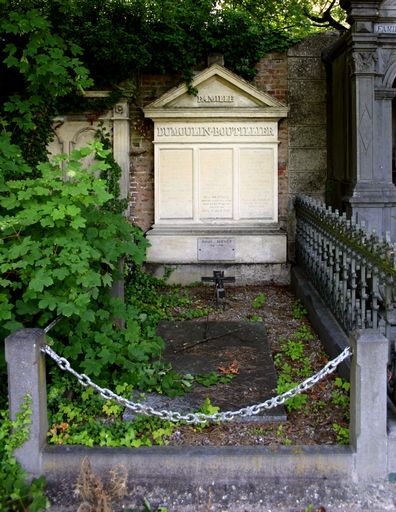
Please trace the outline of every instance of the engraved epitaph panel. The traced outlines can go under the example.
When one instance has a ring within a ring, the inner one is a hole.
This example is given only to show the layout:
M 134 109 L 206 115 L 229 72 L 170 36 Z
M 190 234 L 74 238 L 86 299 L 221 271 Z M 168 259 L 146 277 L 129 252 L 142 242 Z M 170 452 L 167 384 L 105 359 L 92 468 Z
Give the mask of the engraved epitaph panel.
M 177 224 L 214 224 L 224 222 L 228 224 L 249 223 L 258 223 L 262 224 L 277 222 L 277 123 L 272 120 L 232 120 L 216 121 L 199 119 L 195 123 L 190 121 L 176 120 L 155 123 L 155 136 L 156 159 L 155 168 L 156 214 L 155 221 L 157 225 L 164 224 L 171 220 Z
M 193 151 L 190 147 L 186 149 L 182 148 L 160 148 L 158 161 L 159 167 L 158 179 L 159 183 L 158 197 L 159 201 L 159 220 L 174 219 L 193 219 Z
M 233 152 L 232 148 L 228 149 L 210 148 L 200 150 L 199 155 L 199 217 L 201 220 L 208 219 L 233 219 Z
M 218 223 L 225 221 L 234 223 L 243 222 L 277 222 L 277 124 L 273 121 L 235 121 L 227 120 L 223 122 L 204 121 L 200 119 L 197 123 L 176 120 L 171 122 L 159 123 L 155 126 L 156 168 L 155 174 L 156 202 L 156 224 L 162 224 L 171 219 L 178 224 L 189 223 Z
M 272 219 L 275 201 L 275 188 L 274 184 L 275 180 L 275 148 L 255 148 L 241 148 L 240 153 L 239 178 L 239 203 L 240 219 Z

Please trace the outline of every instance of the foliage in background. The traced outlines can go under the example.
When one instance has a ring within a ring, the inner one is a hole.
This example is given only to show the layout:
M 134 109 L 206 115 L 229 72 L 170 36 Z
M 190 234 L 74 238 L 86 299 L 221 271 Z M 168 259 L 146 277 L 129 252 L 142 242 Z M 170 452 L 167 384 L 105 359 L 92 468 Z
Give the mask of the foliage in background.
M 15 421 L 10 421 L 8 417 L 8 411 L 0 410 L 0 510 L 7 512 L 41 512 L 47 507 L 47 499 L 44 494 L 45 479 L 41 478 L 33 480 L 29 486 L 26 482 L 27 474 L 17 462 L 13 454 L 14 450 L 19 447 L 27 440 L 29 435 L 30 417 L 31 411 L 30 409 L 31 399 L 27 397 L 21 411 L 17 413 Z
M 250 79 L 254 74 L 254 66 L 263 54 L 272 49 L 286 49 L 296 41 L 292 33 L 284 30 L 281 23 L 277 27 L 266 24 L 266 18 L 252 16 L 245 8 L 235 8 L 225 4 L 220 10 L 216 0 L 178 0 L 115 0 L 111 2 L 103 2 L 99 0 L 64 0 L 49 3 L 36 1 L 47 14 L 53 25 L 59 28 L 66 38 L 83 49 L 82 58 L 95 81 L 96 86 L 111 86 L 131 77 L 135 72 L 164 73 L 181 73 L 188 80 L 194 66 L 205 64 L 208 52 L 224 52 L 227 67 Z
M 51 138 L 51 128 L 52 120 L 56 113 L 56 106 L 58 99 L 71 93 L 75 94 L 92 85 L 92 80 L 88 78 L 88 71 L 78 57 L 81 52 L 80 48 L 70 40 L 65 39 L 52 25 L 48 19 L 35 6 L 36 2 L 28 0 L 24 1 L 0 0 L 0 38 L 2 42 L 0 52 L 0 125 L 6 132 L 11 142 L 18 145 L 26 163 L 32 166 L 47 159 L 46 147 Z M 15 162 L 15 168 L 5 170 L 13 176 L 23 176 L 26 171 Z
M 60 64 L 60 71 L 64 65 L 60 57 L 69 54 L 74 59 L 78 56 L 90 72 L 96 87 L 115 87 L 123 81 L 139 73 L 179 73 L 188 80 L 194 67 L 205 65 L 208 53 L 219 52 L 224 54 L 226 67 L 247 78 L 252 78 L 255 73 L 254 66 L 266 52 L 273 50 L 285 50 L 303 37 L 315 31 L 315 24 L 308 17 L 316 15 L 317 21 L 331 3 L 305 0 L 266 1 L 248 0 L 198 0 L 114 0 L 106 2 L 99 0 L 54 0 L 50 2 L 43 0 L 10 0 L 9 10 L 21 13 L 33 8 L 45 16 L 42 30 L 53 27 L 54 38 L 62 38 L 61 53 L 56 52 L 53 70 Z M 343 11 L 336 4 L 331 11 L 338 21 L 342 17 Z M 84 78 L 81 66 L 76 64 L 77 72 Z M 321 25 L 329 25 L 325 20 Z
M 297 37 L 303 37 L 318 29 L 330 29 L 345 30 L 345 11 L 341 8 L 339 0 L 284 0 L 280 2 L 279 0 L 222 0 L 221 5 L 226 5 L 233 9 L 240 9 L 246 11 L 255 19 L 264 19 L 264 23 L 268 29 L 285 31 Z

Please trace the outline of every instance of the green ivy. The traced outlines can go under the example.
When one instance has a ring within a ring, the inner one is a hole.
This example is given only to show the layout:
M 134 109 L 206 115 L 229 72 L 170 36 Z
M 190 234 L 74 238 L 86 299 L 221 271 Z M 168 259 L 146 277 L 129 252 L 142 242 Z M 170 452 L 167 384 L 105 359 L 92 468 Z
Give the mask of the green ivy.
M 104 207 L 111 212 L 122 215 L 125 211 L 127 209 L 128 203 L 127 199 L 120 199 L 120 181 L 122 174 L 121 166 L 116 161 L 112 153 L 112 143 L 110 135 L 101 124 L 97 132 L 97 138 L 101 143 L 103 147 L 107 151 L 97 154 L 97 158 L 104 162 L 106 164 L 100 173 L 100 178 L 106 182 L 107 189 L 113 197 L 106 203 Z
M 83 93 L 84 88 L 94 85 L 88 77 L 88 70 L 78 57 L 82 50 L 75 44 L 62 37 L 39 7 L 39 2 L 29 1 L 24 2 L 0 0 L 0 37 L 2 41 L 2 47 L 0 51 L 0 72 L 2 79 L 0 90 L 0 125 L 8 132 L 11 142 L 18 144 L 20 151 L 27 163 L 33 166 L 47 158 L 46 147 L 52 136 L 52 120 L 56 114 L 56 106 L 59 98 L 71 94 Z M 24 176 L 22 169 L 18 169 L 20 178 Z
M 281 351 L 274 356 L 274 363 L 278 373 L 277 386 L 276 391 L 281 394 L 292 389 L 299 384 L 302 378 L 308 378 L 312 373 L 312 367 L 310 359 L 305 355 L 308 343 L 314 339 L 311 329 L 305 324 L 300 324 L 297 330 L 286 340 L 284 339 L 280 341 L 280 347 Z M 287 411 L 300 410 L 307 402 L 308 398 L 306 394 L 300 394 L 288 399 L 285 403 Z
M 51 333 L 56 349 L 71 359 L 78 369 L 97 377 L 103 382 L 125 373 L 131 385 L 147 388 L 158 387 L 162 378 L 168 388 L 177 377 L 159 363 L 151 363 L 152 357 L 159 357 L 164 342 L 156 335 L 152 320 L 139 309 L 138 304 L 122 304 L 120 300 L 111 297 L 111 286 L 122 277 L 118 261 L 127 257 L 137 267 L 143 263 L 147 244 L 140 230 L 130 225 L 122 215 L 113 212 L 112 204 L 108 205 L 114 198 L 108 191 L 106 182 L 95 175 L 109 168 L 105 161 L 109 153 L 98 143 L 94 143 L 91 148 L 73 152 L 70 156 L 57 156 L 54 163 L 39 164 L 41 177 L 4 181 L 0 213 L 1 238 L 0 243 L 1 295 L 0 319 L 3 338 L 18 327 L 45 326 L 57 315 L 64 317 Z M 80 160 L 89 155 L 93 150 L 99 158 L 90 170 L 83 169 Z M 115 319 L 125 320 L 125 330 L 115 328 Z
M 42 0 L 30 0 L 23 5 L 16 0 L 11 0 L 11 5 L 15 5 L 18 15 L 30 8 L 41 14 L 54 30 L 54 34 L 61 34 L 63 40 L 69 42 L 73 58 L 78 56 L 90 72 L 96 87 L 116 88 L 117 85 L 139 73 L 178 73 L 189 82 L 193 68 L 202 65 L 209 53 L 220 52 L 224 54 L 226 67 L 249 79 L 255 75 L 255 65 L 266 52 L 273 50 L 286 50 L 303 35 L 313 29 L 301 10 L 288 5 L 283 9 L 274 7 L 264 13 L 254 10 L 248 5 L 234 5 L 230 2 L 223 2 L 220 10 L 216 0 L 178 0 L 115 0 L 108 2 L 97 0 L 57 0 L 50 2 Z
M 26 397 L 21 410 L 16 416 L 16 421 L 9 420 L 8 411 L 4 410 L 0 411 L 0 511 L 9 512 L 40 512 L 47 508 L 48 501 L 44 493 L 45 482 L 44 478 L 34 479 L 29 485 L 27 482 L 27 474 L 17 462 L 13 454 L 14 450 L 20 447 L 28 438 L 29 432 L 31 409 L 30 411 L 31 397 Z
M 94 174 L 107 168 L 107 164 L 102 161 L 96 162 L 89 171 L 83 169 L 80 160 L 94 152 L 105 159 L 107 152 L 97 142 L 90 147 L 75 151 L 68 157 L 62 155 L 55 158 L 53 163 L 43 163 L 39 165 L 41 177 L 6 181 L 3 185 L 3 196 L 1 202 L 1 219 L 0 260 L 2 293 L 1 298 L 3 304 L 0 315 L 5 333 L 27 324 L 42 326 L 57 314 L 70 318 L 74 315 L 87 322 L 93 322 L 98 313 L 89 305 L 91 301 L 99 298 L 102 289 L 109 289 L 117 275 L 119 257 L 130 255 L 138 264 L 144 261 L 146 243 L 137 229 L 130 226 L 121 215 L 114 214 L 104 208 L 113 197 L 107 190 L 105 181 L 97 178 Z

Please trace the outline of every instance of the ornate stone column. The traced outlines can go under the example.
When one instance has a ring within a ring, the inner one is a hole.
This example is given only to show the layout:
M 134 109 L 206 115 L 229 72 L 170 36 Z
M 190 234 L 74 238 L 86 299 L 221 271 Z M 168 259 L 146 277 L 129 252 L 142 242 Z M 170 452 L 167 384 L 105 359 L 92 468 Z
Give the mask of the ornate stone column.
M 388 11 L 382 7 L 390 2 L 361 0 L 340 2 L 347 11 L 351 28 L 343 38 L 342 45 L 348 64 L 349 76 L 344 76 L 344 80 L 349 80 L 350 113 L 343 113 L 343 122 L 347 123 L 345 147 L 349 154 L 348 163 L 349 168 L 345 174 L 350 177 L 344 191 L 343 204 L 352 216 L 365 221 L 369 229 L 374 229 L 379 233 L 391 232 L 393 239 L 396 240 L 396 189 L 392 182 L 392 101 L 395 92 L 391 85 L 384 83 L 384 77 L 392 63 L 392 53 L 389 49 L 393 46 L 396 50 L 396 17 L 386 18 Z M 338 55 L 334 51 L 333 61 L 340 56 L 340 45 L 338 45 Z M 333 155 L 338 148 L 332 148 Z

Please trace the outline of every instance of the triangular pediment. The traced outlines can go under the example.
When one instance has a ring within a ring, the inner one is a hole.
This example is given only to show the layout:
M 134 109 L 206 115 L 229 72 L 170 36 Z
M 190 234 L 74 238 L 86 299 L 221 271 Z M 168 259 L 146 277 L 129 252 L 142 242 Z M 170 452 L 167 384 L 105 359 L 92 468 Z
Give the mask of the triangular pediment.
M 276 99 L 253 86 L 238 76 L 218 64 L 215 64 L 195 76 L 190 85 L 198 92 L 194 95 L 188 92 L 188 86 L 184 83 L 166 93 L 144 109 L 146 116 L 151 118 L 170 117 L 188 113 L 193 116 L 208 115 L 212 117 L 216 116 L 223 117 L 227 115 L 237 115 L 247 111 L 252 115 L 256 114 L 260 117 L 285 117 L 287 113 L 287 107 Z

